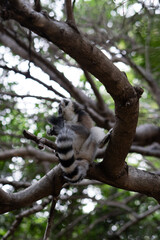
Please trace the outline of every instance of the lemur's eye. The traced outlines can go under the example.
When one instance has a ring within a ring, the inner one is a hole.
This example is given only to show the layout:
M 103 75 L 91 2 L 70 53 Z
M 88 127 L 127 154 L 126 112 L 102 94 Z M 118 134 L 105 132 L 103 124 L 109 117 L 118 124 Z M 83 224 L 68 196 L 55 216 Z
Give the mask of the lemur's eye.
M 66 107 L 67 106 L 69 102 L 69 101 L 64 99 L 64 103 Z

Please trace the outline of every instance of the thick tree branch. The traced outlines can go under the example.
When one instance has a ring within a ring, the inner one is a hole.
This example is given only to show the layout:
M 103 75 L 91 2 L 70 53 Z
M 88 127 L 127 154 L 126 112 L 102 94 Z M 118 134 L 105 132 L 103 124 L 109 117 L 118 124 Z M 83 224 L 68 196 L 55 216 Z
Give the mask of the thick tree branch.
M 160 203 L 160 192 L 159 188 L 160 182 L 160 178 L 157 174 L 141 170 L 138 169 L 131 166 L 126 166 L 126 170 L 123 176 L 120 177 L 116 179 L 114 177 L 112 178 L 105 173 L 101 167 L 101 164 L 98 164 L 98 165 L 90 167 L 89 171 L 88 172 L 88 178 L 97 180 L 101 182 L 106 183 L 112 186 L 124 189 L 126 190 L 138 192 L 154 198 Z
M 112 178 L 115 177 L 113 176 L 118 177 L 126 171 L 125 166 L 125 159 L 132 144 L 135 133 L 138 117 L 138 111 L 139 113 L 138 104 L 138 99 L 140 94 L 141 96 L 141 91 L 139 94 L 139 89 L 137 89 L 137 97 L 136 95 L 132 98 L 128 98 L 128 103 L 124 104 L 122 102 L 117 104 L 118 103 L 115 104 L 116 122 L 112 132 L 111 137 L 104 156 L 104 160 L 101 164 L 102 169 L 109 174 Z
M 41 180 L 22 191 L 15 193 L 7 193 L 0 188 L 0 213 L 4 213 L 12 210 L 27 206 L 38 200 L 47 196 L 52 195 L 57 197 L 59 193 L 65 182 L 62 176 L 62 172 L 59 166 L 57 166 L 44 176 Z M 154 198 L 160 203 L 160 193 L 159 189 L 160 181 L 160 176 L 156 175 L 156 174 L 140 170 L 130 166 L 128 166 L 128 170 L 126 174 L 122 176 L 118 179 L 108 177 L 101 169 L 100 165 L 94 165 L 89 168 L 88 174 L 88 179 L 94 179 L 99 181 L 110 185 L 116 187 L 131 191 L 139 192 L 140 193 L 145 194 Z
M 50 195 L 52 195 L 55 197 L 57 197 L 64 183 L 61 170 L 59 166 L 57 166 L 45 175 L 41 180 L 34 184 L 24 190 L 20 191 L 16 193 L 7 193 L 1 189 L 0 190 L 0 213 L 5 213 L 5 212 L 31 205 L 33 203 L 38 200 Z

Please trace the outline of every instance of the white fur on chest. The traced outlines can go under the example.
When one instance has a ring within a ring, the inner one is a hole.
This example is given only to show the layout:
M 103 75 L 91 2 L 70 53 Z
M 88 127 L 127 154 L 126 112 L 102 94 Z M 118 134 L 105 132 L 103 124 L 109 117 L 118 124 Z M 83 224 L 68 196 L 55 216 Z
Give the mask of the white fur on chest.
M 71 113 L 73 114 L 65 114 L 65 118 L 68 124 L 73 124 L 78 122 L 78 115 L 76 114 Z

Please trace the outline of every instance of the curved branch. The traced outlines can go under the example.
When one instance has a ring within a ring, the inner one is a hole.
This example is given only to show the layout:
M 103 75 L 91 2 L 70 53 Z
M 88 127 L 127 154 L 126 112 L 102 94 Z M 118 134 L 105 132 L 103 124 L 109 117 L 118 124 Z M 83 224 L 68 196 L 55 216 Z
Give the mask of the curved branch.
M 154 142 L 156 142 L 160 143 L 160 127 L 156 126 L 152 124 L 146 124 L 138 126 L 136 130 L 136 134 L 134 140 L 134 144 L 144 146 L 144 145 L 148 145 Z
M 14 98 L 14 97 L 23 98 L 21 99 L 26 98 L 34 98 L 42 100 L 44 100 L 52 102 L 59 102 L 59 100 L 55 98 L 51 98 L 38 96 L 27 94 L 28 95 L 23 95 L 17 94 L 10 92 L 1 92 L 0 90 L 0 94 L 3 95 L 5 95 L 10 96 Z
M 0 65 L 0 68 L 2 68 L 9 71 L 15 71 L 13 72 L 21 74 L 27 78 L 30 78 L 36 82 L 37 82 L 41 85 L 45 87 L 47 89 L 54 92 L 55 94 L 63 98 L 64 98 L 64 95 L 63 95 L 54 89 L 53 87 L 46 84 L 42 81 L 37 78 L 36 78 L 32 76 L 31 75 L 29 72 L 23 72 L 15 68 L 14 67 L 10 68 L 6 66 Z M 42 100 L 42 97 L 41 98 Z
M 13 157 L 26 157 L 31 156 L 39 160 L 40 161 L 47 161 L 53 163 L 58 162 L 58 160 L 56 156 L 52 153 L 53 154 L 49 153 L 40 151 L 32 147 L 28 147 L 26 148 L 22 148 L 9 150 L 1 151 L 0 154 L 0 161 L 4 161 L 12 158 Z
M 25 138 L 30 139 L 36 143 L 40 149 L 43 149 L 44 148 L 44 144 L 45 145 L 54 150 L 58 149 L 57 148 L 56 144 L 53 142 L 45 138 L 40 138 L 38 137 L 26 130 L 24 130 L 23 133 Z
M 16 193 L 7 193 L 1 189 L 0 190 L 0 213 L 4 213 L 12 210 L 17 209 L 30 205 L 36 201 L 45 197 L 49 195 L 54 195 L 52 196 L 57 197 L 64 183 L 61 170 L 59 166 L 57 166 L 49 172 L 42 178 L 36 183 L 25 189 Z
M 104 156 L 104 160 L 100 165 L 102 169 L 103 170 L 108 174 L 109 174 L 111 178 L 115 177 L 119 178 L 119 176 L 120 176 L 127 173 L 126 171 L 125 164 L 125 159 L 127 155 L 132 144 L 136 129 L 138 119 L 139 107 L 138 103 L 138 99 L 141 94 L 141 89 L 139 93 L 139 89 L 134 89 L 138 92 L 132 97 L 128 97 L 128 102 L 123 103 L 123 102 L 116 101 L 115 104 L 116 121 L 114 126 L 113 129 L 109 143 L 108 143 L 106 151 Z
M 141 154 L 145 156 L 150 156 L 160 158 L 160 145 L 156 143 L 154 144 L 153 142 L 153 144 L 147 147 L 136 146 L 132 145 L 134 146 L 131 146 L 130 152 L 140 153 Z
M 31 184 L 29 182 L 15 181 L 10 181 L 6 179 L 2 178 L 0 178 L 0 184 L 4 184 L 3 185 L 7 184 L 12 186 L 17 189 L 20 188 L 25 188 L 30 186 Z
M 43 178 L 36 183 L 25 189 L 16 193 L 7 193 L 0 188 L 0 213 L 3 213 L 29 205 L 36 201 L 49 195 L 54 195 L 52 196 L 57 197 L 65 182 L 62 176 L 62 172 L 59 165 L 58 165 L 44 176 Z M 99 181 L 110 185 L 116 187 L 145 194 L 154 198 L 160 203 L 160 193 L 159 189 L 160 181 L 160 176 L 156 175 L 156 174 L 140 170 L 130 166 L 128 166 L 128 173 L 122 176 L 118 179 L 108 177 L 101 169 L 100 165 L 93 164 L 90 168 L 88 172 L 88 179 L 94 179 Z
M 102 168 L 101 169 L 101 164 L 97 164 L 99 165 L 95 165 L 91 166 L 88 172 L 88 178 L 91 179 L 97 180 L 101 182 L 106 183 L 112 186 L 126 190 L 138 192 L 154 198 L 160 203 L 160 192 L 159 188 L 160 184 L 160 176 L 154 173 L 149 172 L 142 170 L 140 170 L 134 167 L 126 165 L 126 170 L 124 174 L 118 178 L 112 178 L 104 172 Z

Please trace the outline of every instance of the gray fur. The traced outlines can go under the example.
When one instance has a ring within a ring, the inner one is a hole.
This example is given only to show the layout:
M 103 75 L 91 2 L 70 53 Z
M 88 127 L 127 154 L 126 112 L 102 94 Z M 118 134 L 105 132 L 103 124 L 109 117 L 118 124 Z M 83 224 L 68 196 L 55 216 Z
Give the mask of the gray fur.
M 50 118 L 50 123 L 53 124 L 53 128 L 49 131 L 52 133 L 56 133 L 57 137 L 56 141 L 58 149 L 57 152 L 63 173 L 64 173 L 64 177 L 68 182 L 75 183 L 82 180 L 86 175 L 90 164 L 91 164 L 95 157 L 98 149 L 99 143 L 101 143 L 105 136 L 104 131 L 98 127 L 94 127 L 91 117 L 84 110 L 79 104 L 69 99 L 62 99 L 59 105 L 59 116 L 57 117 Z

